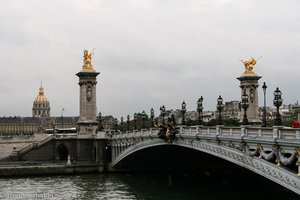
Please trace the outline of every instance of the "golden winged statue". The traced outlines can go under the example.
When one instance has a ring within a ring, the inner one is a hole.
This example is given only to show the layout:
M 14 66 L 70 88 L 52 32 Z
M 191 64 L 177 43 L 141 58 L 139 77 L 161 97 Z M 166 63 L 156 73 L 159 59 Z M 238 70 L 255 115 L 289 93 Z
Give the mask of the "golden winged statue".
M 257 59 L 255 59 L 252 57 L 248 60 L 241 60 L 242 63 L 244 63 L 245 69 L 244 74 L 254 74 L 255 72 L 253 71 L 253 67 L 261 57 Z
M 84 50 L 83 60 L 84 66 L 83 64 L 83 69 L 93 69 L 92 60 L 92 58 L 94 54 L 94 48 L 92 51 Z

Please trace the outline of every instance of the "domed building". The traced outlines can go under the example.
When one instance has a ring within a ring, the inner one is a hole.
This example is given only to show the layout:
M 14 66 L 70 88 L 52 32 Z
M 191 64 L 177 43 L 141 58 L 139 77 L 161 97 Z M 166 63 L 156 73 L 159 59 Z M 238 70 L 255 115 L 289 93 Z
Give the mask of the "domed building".
M 50 117 L 50 104 L 47 98 L 44 93 L 44 89 L 41 84 L 41 87 L 39 88 L 39 92 L 38 96 L 36 96 L 33 103 L 32 114 L 33 117 Z

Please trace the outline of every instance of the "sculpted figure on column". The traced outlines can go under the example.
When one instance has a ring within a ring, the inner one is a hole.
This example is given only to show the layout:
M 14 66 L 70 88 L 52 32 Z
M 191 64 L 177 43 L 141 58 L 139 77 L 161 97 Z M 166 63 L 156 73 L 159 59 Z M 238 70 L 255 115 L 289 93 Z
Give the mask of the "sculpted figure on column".
M 255 59 L 253 57 L 248 60 L 244 60 L 246 61 L 241 60 L 242 63 L 244 63 L 245 69 L 244 74 L 254 74 L 253 67 L 257 62 L 257 60 L 258 60 L 261 58 Z
M 92 58 L 94 54 L 94 48 L 92 51 L 84 50 L 83 60 L 84 66 L 83 64 L 83 69 L 93 69 L 92 60 Z

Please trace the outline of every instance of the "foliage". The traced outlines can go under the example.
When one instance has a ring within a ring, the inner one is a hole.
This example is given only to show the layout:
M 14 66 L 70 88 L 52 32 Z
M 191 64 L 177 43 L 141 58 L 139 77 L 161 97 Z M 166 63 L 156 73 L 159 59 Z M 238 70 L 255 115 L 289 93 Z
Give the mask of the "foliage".
M 293 123 L 293 119 L 289 119 L 287 120 L 283 120 L 283 126 L 292 127 Z
M 240 126 L 240 123 L 238 119 L 234 118 L 229 118 L 231 119 L 222 120 L 224 121 L 224 125 L 227 126 Z
M 240 126 L 240 123 L 238 119 L 234 118 L 229 118 L 231 119 L 222 119 L 222 124 L 226 126 Z M 214 119 L 210 120 L 207 124 L 209 126 L 213 126 L 220 125 L 219 120 L 220 119 Z

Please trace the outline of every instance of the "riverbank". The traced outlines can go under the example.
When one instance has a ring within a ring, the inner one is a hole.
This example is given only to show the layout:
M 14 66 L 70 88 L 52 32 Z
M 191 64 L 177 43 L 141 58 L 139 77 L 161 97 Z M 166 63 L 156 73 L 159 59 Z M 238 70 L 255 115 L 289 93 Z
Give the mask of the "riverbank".
M 12 163 L 3 165 L 4 164 L 0 165 L 0 177 L 14 176 L 31 175 L 37 175 L 58 174 L 66 174 L 87 173 L 91 173 L 98 172 L 99 168 L 98 164 L 94 163 L 89 163 L 85 162 L 68 165 L 67 164 L 55 163 L 42 163 L 41 165 L 27 166 L 23 164 L 25 163 L 16 162 Z
M 46 138 L 48 134 L 44 134 L 40 133 L 42 134 L 35 134 L 31 136 L 20 136 L 4 137 L 0 137 L 0 160 L 9 157 L 12 153 L 13 150 L 19 150 L 35 142 L 38 142 Z

